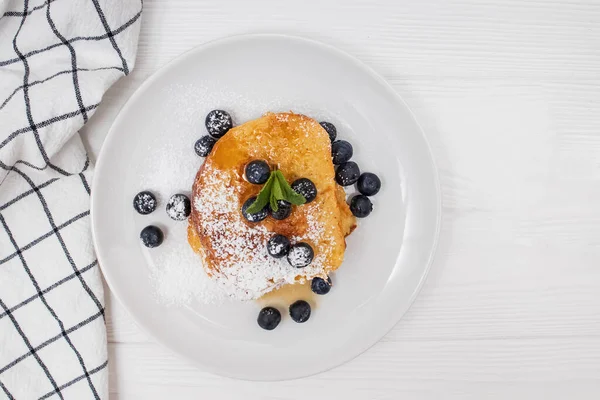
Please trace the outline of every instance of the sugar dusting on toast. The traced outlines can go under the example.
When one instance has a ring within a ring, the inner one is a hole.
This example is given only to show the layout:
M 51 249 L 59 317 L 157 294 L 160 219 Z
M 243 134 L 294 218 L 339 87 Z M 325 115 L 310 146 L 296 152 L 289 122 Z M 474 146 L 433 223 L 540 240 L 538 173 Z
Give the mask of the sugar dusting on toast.
M 250 121 L 262 116 L 266 110 L 281 111 L 293 109 L 320 120 L 332 118 L 337 123 L 336 116 L 322 110 L 300 98 L 282 98 L 272 97 L 267 99 L 246 95 L 222 82 L 211 80 L 200 84 L 170 85 L 162 94 L 169 105 L 163 112 L 153 115 L 153 122 L 164 133 L 158 146 L 148 144 L 145 161 L 135 168 L 141 179 L 140 186 L 155 192 L 161 209 L 171 194 L 178 193 L 188 194 L 201 163 L 191 147 L 195 140 L 205 134 L 204 119 L 207 113 L 214 108 L 228 110 L 236 122 Z M 181 223 L 168 222 L 167 238 L 162 246 L 150 252 L 149 267 L 157 301 L 167 304 L 184 305 L 196 301 L 206 304 L 218 304 L 240 297 L 229 279 L 217 281 L 208 275 L 201 264 L 199 255 L 186 243 L 186 237 L 189 233 L 188 227 Z M 304 234 L 309 237 L 302 239 L 290 234 L 289 239 L 311 241 L 319 236 L 309 228 Z M 288 113 L 277 113 L 276 118 L 282 123 L 294 118 Z M 309 136 L 310 123 L 302 121 L 305 137 Z M 323 254 L 315 250 L 315 266 Z M 287 261 L 284 257 L 280 262 L 289 268 Z M 247 293 L 241 293 L 243 298 L 248 298 Z M 301 207 L 313 207 L 311 203 Z M 225 292 L 234 293 L 229 297 Z M 306 220 L 310 224 L 311 216 Z M 345 203 L 345 198 L 340 201 Z
M 355 220 L 350 211 L 341 188 L 334 181 L 335 170 L 331 160 L 331 148 L 329 136 L 318 122 L 305 116 L 292 113 L 268 113 L 262 117 L 234 128 L 218 141 L 196 176 L 193 187 L 193 204 L 188 231 L 188 239 L 192 248 L 200 257 L 207 274 L 232 298 L 240 300 L 255 299 L 283 285 L 300 283 L 317 276 L 324 278 L 342 264 L 345 247 L 345 238 L 355 226 Z M 310 203 L 293 207 L 291 215 L 283 221 L 269 217 L 258 223 L 247 222 L 241 212 L 242 204 L 249 198 L 258 194 L 260 186 L 249 183 L 243 177 L 245 165 L 253 159 L 263 159 L 282 172 L 289 183 L 299 178 L 307 178 L 315 182 L 319 195 Z M 308 267 L 295 268 L 284 258 L 272 258 L 267 251 L 267 242 L 275 234 L 284 234 L 293 243 L 306 242 L 313 248 L 314 258 Z
M 277 259 L 270 256 L 267 251 L 265 237 L 274 234 L 258 223 L 251 226 L 240 220 L 227 218 L 229 214 L 238 212 L 241 207 L 239 199 L 223 180 L 219 179 L 217 170 L 205 170 L 206 181 L 203 189 L 192 199 L 195 211 L 204 215 L 214 215 L 209 219 L 201 219 L 199 229 L 212 238 L 212 246 L 210 250 L 215 258 L 222 260 L 218 270 L 211 274 L 229 296 L 241 300 L 253 299 L 285 284 L 303 283 L 303 275 L 314 276 L 324 275 L 326 254 L 316 254 L 312 263 L 300 271 L 290 266 L 285 258 Z M 324 230 L 315 218 L 307 218 L 308 228 L 304 235 L 290 238 L 292 244 L 306 240 L 317 243 L 323 240 Z M 318 204 L 307 204 L 310 209 L 309 215 L 320 212 Z

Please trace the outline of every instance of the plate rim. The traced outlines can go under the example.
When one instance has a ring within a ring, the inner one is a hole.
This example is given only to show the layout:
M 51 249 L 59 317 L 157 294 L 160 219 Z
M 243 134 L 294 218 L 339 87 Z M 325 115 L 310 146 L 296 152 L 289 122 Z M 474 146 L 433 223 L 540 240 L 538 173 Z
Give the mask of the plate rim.
M 279 381 L 300 379 L 322 373 L 334 369 L 351 361 L 377 344 L 397 325 L 412 306 L 428 277 L 438 249 L 442 218 L 442 203 L 439 170 L 430 144 L 421 125 L 404 99 L 382 76 L 371 67 L 353 55 L 330 44 L 306 37 L 281 33 L 252 33 L 227 36 L 211 40 L 200 44 L 178 55 L 156 70 L 141 83 L 123 105 L 114 119 L 105 137 L 95 162 L 90 203 L 90 219 L 93 245 L 100 269 L 109 289 L 132 320 L 153 342 L 182 358 L 201 370 L 213 374 L 230 378 L 248 381 Z M 95 210 L 96 198 L 94 189 L 98 178 L 98 166 L 103 164 L 107 157 L 106 144 L 116 136 L 115 127 L 127 114 L 129 108 L 141 96 L 145 89 L 161 77 L 174 65 L 197 53 L 202 52 L 209 48 L 234 42 L 262 38 L 276 38 L 300 42 L 321 48 L 342 57 L 353 64 L 381 84 L 383 88 L 403 104 L 416 126 L 427 150 L 432 168 L 436 201 L 437 215 L 435 226 L 434 238 L 429 256 L 422 275 L 415 289 L 409 298 L 406 309 L 402 311 L 397 318 L 391 318 L 389 323 L 384 326 L 383 333 L 377 340 L 360 348 L 358 352 L 352 354 L 339 363 L 323 368 L 318 368 L 314 371 L 286 378 L 277 377 L 271 378 L 261 378 L 229 374 L 223 369 L 212 367 L 210 363 L 204 363 L 172 348 L 137 319 L 130 308 L 113 288 L 111 278 L 107 275 L 100 255 L 96 232 L 96 214 Z

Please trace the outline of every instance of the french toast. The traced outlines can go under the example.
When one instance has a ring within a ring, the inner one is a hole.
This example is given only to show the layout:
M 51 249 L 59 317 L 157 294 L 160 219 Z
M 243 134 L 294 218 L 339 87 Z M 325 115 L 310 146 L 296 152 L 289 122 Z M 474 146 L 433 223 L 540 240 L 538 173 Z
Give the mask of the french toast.
M 200 256 L 206 272 L 220 283 L 231 296 L 242 299 L 254 299 L 285 284 L 301 283 L 314 277 L 324 277 L 342 264 L 346 245 L 345 238 L 356 226 L 355 219 L 346 203 L 344 189 L 335 183 L 329 136 L 319 123 L 307 116 L 291 113 L 270 113 L 229 130 L 215 145 L 196 175 L 192 191 L 192 209 L 188 229 L 188 243 Z M 282 221 L 269 217 L 260 222 L 253 223 L 246 220 L 241 213 L 242 204 L 249 198 L 258 194 L 262 186 L 249 183 L 244 177 L 244 168 L 251 160 L 264 160 L 274 169 L 279 169 L 290 183 L 299 178 L 308 178 L 316 185 L 318 195 L 312 202 L 294 207 L 290 216 Z M 285 235 L 293 242 L 307 242 L 314 250 L 314 260 L 306 268 L 294 268 L 284 259 L 273 258 L 267 253 L 266 242 L 276 233 Z

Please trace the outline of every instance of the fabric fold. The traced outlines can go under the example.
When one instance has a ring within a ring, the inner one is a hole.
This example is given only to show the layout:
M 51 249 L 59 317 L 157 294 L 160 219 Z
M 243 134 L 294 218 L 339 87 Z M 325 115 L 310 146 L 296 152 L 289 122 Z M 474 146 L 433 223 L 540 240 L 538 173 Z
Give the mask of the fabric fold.
M 96 111 L 106 90 L 117 80 L 133 70 L 141 20 L 142 4 L 140 0 L 49 0 L 45 1 L 9 0 L 0 4 L 0 398 L 17 399 L 108 399 L 108 385 L 106 332 L 102 281 L 91 239 L 89 206 L 93 166 L 77 132 Z

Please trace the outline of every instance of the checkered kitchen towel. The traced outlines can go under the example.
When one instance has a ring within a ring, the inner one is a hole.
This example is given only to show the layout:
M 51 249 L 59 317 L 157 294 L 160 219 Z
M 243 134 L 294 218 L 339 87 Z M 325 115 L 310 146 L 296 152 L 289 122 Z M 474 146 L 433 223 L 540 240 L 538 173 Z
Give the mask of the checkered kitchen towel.
M 90 238 L 89 215 L 89 198 L 92 167 L 77 131 L 94 113 L 105 91 L 120 77 L 129 73 L 133 67 L 139 31 L 142 5 L 140 0 L 0 0 L 0 399 L 108 399 L 106 335 L 102 283 Z

